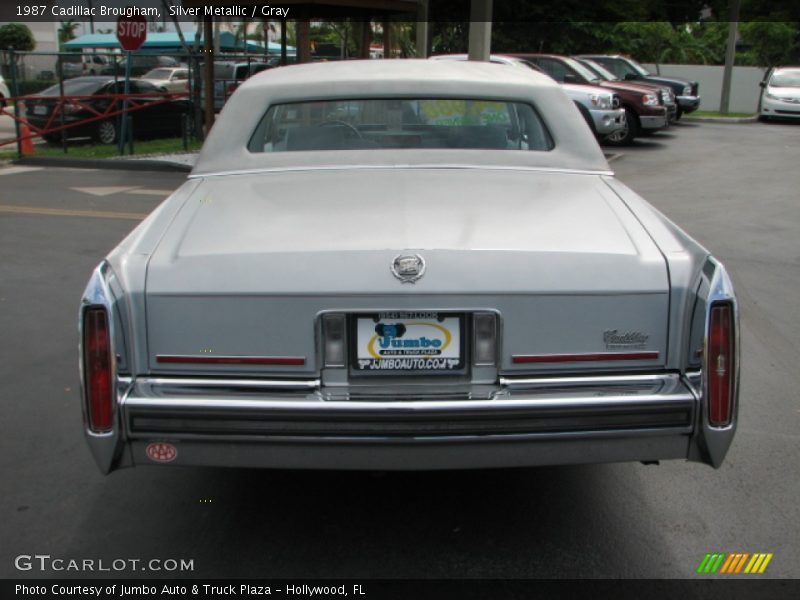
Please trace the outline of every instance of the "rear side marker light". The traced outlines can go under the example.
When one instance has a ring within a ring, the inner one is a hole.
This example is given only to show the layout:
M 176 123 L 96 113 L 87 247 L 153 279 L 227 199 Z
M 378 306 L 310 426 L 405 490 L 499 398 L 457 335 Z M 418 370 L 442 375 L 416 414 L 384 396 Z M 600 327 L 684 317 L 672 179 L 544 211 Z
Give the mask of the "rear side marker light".
M 733 311 L 731 305 L 727 303 L 719 303 L 711 307 L 709 324 L 708 341 L 708 348 L 705 367 L 706 371 L 709 418 L 710 425 L 716 427 L 724 427 L 730 424 L 732 419 L 732 404 L 734 388 L 734 374 L 736 370 L 734 349 L 733 328 Z
M 338 314 L 326 314 L 322 318 L 324 346 L 324 361 L 325 367 L 344 367 L 346 362 L 345 337 L 345 319 L 344 315 Z
M 496 316 L 491 313 L 476 313 L 473 318 L 474 340 L 474 364 L 477 366 L 490 366 L 496 363 L 497 334 Z
M 106 433 L 112 429 L 113 395 L 113 371 L 111 345 L 107 311 L 101 307 L 93 307 L 87 309 L 84 314 L 83 331 L 84 392 L 90 431 L 96 433 Z

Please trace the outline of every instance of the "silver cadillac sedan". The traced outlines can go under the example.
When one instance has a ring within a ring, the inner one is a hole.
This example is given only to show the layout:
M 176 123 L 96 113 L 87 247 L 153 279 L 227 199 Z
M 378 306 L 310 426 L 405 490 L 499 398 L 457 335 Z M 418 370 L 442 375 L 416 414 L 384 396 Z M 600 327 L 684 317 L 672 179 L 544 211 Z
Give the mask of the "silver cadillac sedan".
M 228 101 L 188 180 L 112 251 L 93 273 L 80 305 L 80 354 L 85 435 L 102 472 L 135 465 L 190 465 L 332 469 L 450 469 L 678 459 L 721 465 L 737 425 L 739 356 L 737 303 L 726 269 L 694 240 L 615 178 L 574 104 L 554 81 L 533 71 L 475 62 L 392 60 L 311 64 L 270 70 L 248 80 Z

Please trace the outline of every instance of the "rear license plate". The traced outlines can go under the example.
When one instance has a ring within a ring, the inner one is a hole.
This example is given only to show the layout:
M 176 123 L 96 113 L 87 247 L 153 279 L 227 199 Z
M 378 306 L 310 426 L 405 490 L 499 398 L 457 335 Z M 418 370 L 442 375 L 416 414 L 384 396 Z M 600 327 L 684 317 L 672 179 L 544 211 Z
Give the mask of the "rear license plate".
M 39 106 L 35 106 L 33 109 L 33 114 L 40 115 L 46 115 L 48 110 L 46 106 L 40 105 Z
M 389 312 L 370 315 L 356 315 L 353 335 L 355 348 L 353 366 L 356 371 L 380 373 L 415 372 L 425 373 L 436 372 L 456 372 L 464 369 L 464 315 L 430 312 Z

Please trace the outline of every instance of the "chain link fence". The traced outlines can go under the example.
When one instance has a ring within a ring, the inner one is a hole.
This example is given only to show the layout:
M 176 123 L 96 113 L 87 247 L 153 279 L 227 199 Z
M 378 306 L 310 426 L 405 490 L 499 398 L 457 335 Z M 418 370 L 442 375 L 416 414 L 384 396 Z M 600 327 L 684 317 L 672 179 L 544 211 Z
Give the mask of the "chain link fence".
M 117 144 L 120 155 L 134 152 L 134 139 L 176 139 L 176 150 L 184 150 L 204 136 L 203 113 L 205 93 L 204 66 L 207 56 L 182 52 L 143 52 L 125 53 L 98 50 L 93 51 L 52 53 L 34 52 L 4 52 L 2 74 L 9 92 L 0 109 L 0 148 L 16 143 L 18 155 L 22 156 L 28 141 L 59 147 L 65 153 L 84 144 Z M 212 56 L 213 67 L 214 111 L 219 112 L 227 100 L 243 81 L 259 72 L 279 66 L 280 56 L 224 53 Z M 125 88 L 125 74 L 130 69 L 131 82 Z

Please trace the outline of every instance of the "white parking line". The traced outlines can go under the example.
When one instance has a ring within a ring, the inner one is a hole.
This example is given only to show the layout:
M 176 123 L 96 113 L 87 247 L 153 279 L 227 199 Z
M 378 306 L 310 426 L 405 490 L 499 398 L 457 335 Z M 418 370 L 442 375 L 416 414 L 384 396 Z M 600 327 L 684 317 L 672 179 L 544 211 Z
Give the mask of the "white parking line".
M 148 216 L 144 213 L 118 212 L 110 211 L 82 210 L 59 209 L 53 208 L 4 205 L 0 205 L 0 213 L 21 214 L 28 215 L 97 218 L 132 220 L 140 221 Z
M 127 194 L 144 195 L 148 195 L 164 197 L 169 196 L 174 190 L 151 189 L 138 186 L 109 186 L 105 187 L 77 187 L 69 188 L 75 191 L 101 197 L 122 193 Z
M 162 196 L 163 197 L 169 196 L 174 190 L 165 190 L 153 189 L 141 188 L 139 189 L 133 189 L 123 192 L 127 194 L 146 195 Z
M 29 172 L 38 171 L 43 169 L 43 167 L 23 166 L 11 166 L 13 167 L 0 168 L 0 176 L 17 174 Z
M 106 196 L 123 192 L 126 192 L 130 190 L 137 189 L 137 186 L 108 186 L 106 187 L 74 187 L 69 189 L 80 192 L 96 196 Z

